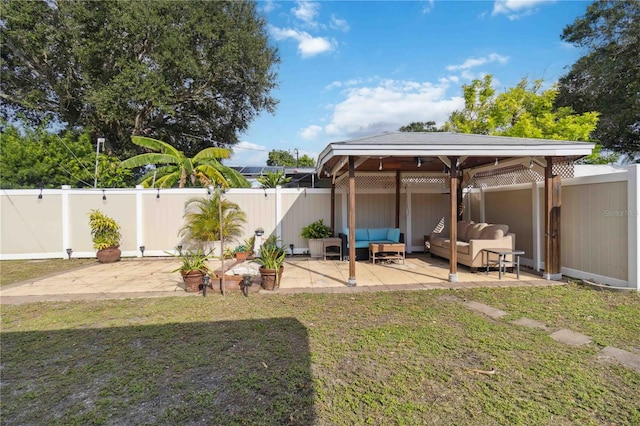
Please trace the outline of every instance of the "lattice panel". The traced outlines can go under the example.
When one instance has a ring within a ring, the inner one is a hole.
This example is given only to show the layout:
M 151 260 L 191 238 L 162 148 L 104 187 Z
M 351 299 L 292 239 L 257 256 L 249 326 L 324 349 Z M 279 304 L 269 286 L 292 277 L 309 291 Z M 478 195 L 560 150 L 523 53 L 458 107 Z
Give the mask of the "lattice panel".
M 361 189 L 395 189 L 396 185 L 396 181 L 395 176 L 387 175 L 356 175 L 355 180 L 356 190 Z M 343 178 L 336 186 L 336 188 L 348 188 L 348 178 Z
M 447 176 L 434 176 L 412 175 L 403 175 L 401 178 L 402 185 L 409 187 L 417 187 L 435 189 L 447 189 L 449 186 L 449 181 Z

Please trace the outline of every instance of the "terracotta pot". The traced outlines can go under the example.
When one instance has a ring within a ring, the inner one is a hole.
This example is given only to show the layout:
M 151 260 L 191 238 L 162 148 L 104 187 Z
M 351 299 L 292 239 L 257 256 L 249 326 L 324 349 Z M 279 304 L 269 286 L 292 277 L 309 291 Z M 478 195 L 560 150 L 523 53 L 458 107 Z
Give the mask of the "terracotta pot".
M 276 269 L 266 269 L 261 267 L 259 270 L 262 280 L 262 287 L 266 290 L 273 290 L 279 288 L 282 275 L 284 267 L 280 267 L 276 281 Z
M 247 259 L 249 252 L 236 252 L 235 255 L 236 260 L 240 261 L 244 261 Z
M 100 250 L 96 254 L 97 258 L 100 263 L 112 263 L 120 260 L 121 256 L 121 250 L 117 247 L 110 247 Z
M 204 273 L 200 271 L 192 271 L 187 273 L 181 272 L 182 277 L 185 284 L 185 290 L 188 292 L 199 292 L 201 287 L 203 284 Z

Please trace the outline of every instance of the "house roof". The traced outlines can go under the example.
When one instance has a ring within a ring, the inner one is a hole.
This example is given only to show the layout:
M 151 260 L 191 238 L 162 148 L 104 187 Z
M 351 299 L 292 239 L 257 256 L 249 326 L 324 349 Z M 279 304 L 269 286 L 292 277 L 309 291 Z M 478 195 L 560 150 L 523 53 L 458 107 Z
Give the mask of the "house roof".
M 509 137 L 443 132 L 392 132 L 358 139 L 330 143 L 320 154 L 316 170 L 320 174 L 340 175 L 345 172 L 346 160 L 348 156 L 360 157 L 357 171 L 393 170 L 412 171 L 442 171 L 443 158 L 454 156 L 462 158 L 460 168 L 471 168 L 490 164 L 497 160 L 503 161 L 507 159 L 522 158 L 564 157 L 570 161 L 591 154 L 594 144 L 588 142 Z

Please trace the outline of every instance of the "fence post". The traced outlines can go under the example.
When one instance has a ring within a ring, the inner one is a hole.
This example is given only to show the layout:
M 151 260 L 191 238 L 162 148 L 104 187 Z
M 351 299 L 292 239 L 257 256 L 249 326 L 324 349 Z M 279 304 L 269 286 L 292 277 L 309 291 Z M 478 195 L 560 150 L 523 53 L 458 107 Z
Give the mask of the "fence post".
M 62 234 L 62 239 L 61 258 L 64 259 L 68 258 L 67 249 L 70 248 L 69 204 L 69 192 L 72 186 L 68 185 L 62 185 L 61 188 L 62 189 L 61 196 L 62 220 L 61 228 Z
M 275 188 L 275 211 L 276 229 L 276 233 L 277 241 L 282 242 L 282 227 L 281 222 L 282 224 L 282 187 L 278 185 Z
M 136 248 L 144 246 L 143 223 L 143 202 L 142 204 L 143 196 L 143 185 L 136 185 Z M 142 257 L 142 252 L 136 249 L 137 257 Z
M 628 286 L 640 291 L 640 270 L 638 265 L 640 262 L 640 253 L 638 245 L 640 241 L 639 233 L 640 231 L 640 198 L 639 194 L 640 188 L 640 165 L 635 164 L 628 166 L 627 179 L 627 209 L 628 231 Z

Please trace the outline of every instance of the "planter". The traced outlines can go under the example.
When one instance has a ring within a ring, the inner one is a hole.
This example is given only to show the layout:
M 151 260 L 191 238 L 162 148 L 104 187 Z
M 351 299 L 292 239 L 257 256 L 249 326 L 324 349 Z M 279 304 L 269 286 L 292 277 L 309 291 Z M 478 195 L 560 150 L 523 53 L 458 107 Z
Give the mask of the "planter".
M 102 263 L 112 263 L 120 260 L 121 256 L 121 250 L 117 247 L 110 247 L 97 251 L 96 255 L 99 262 Z
M 309 247 L 310 257 L 315 258 L 319 258 L 323 257 L 323 239 L 309 239 Z
M 259 270 L 262 280 L 262 287 L 266 290 L 274 290 L 279 288 L 282 275 L 284 267 L 280 267 L 279 271 L 277 275 L 277 281 L 276 278 L 276 269 L 266 269 L 261 267 Z
M 236 260 L 240 262 L 244 261 L 248 258 L 249 252 L 236 252 L 235 255 Z
M 199 292 L 203 284 L 204 273 L 200 271 L 191 271 L 187 273 L 181 272 L 185 286 L 185 290 L 188 292 Z

